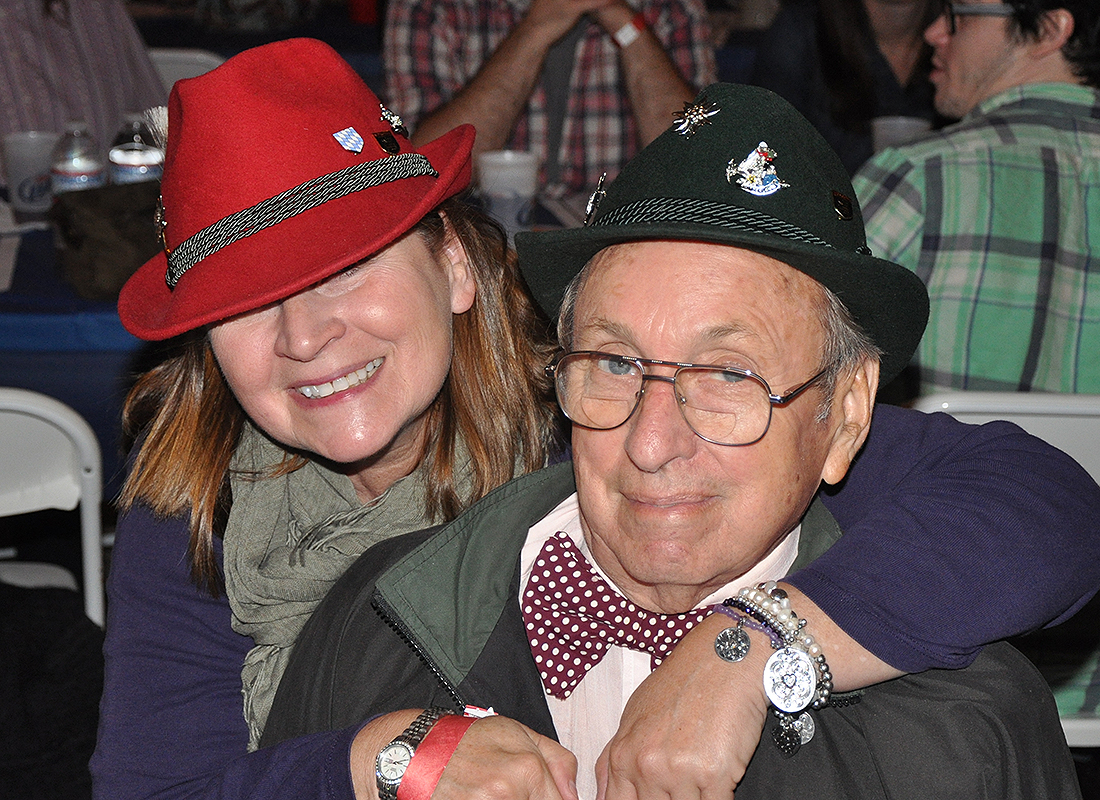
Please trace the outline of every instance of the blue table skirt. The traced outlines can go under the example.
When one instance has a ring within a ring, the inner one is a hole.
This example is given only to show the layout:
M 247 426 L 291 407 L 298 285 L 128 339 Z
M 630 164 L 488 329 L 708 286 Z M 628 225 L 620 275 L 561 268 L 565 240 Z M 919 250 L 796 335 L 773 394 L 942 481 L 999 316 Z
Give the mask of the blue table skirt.
M 121 409 L 138 361 L 147 346 L 124 330 L 113 303 L 83 301 L 61 278 L 56 263 L 51 232 L 33 231 L 22 235 L 11 289 L 0 294 L 0 385 L 34 390 L 56 398 L 80 413 L 97 433 L 103 457 L 104 497 L 113 498 L 121 484 L 121 470 L 124 460 L 120 457 Z

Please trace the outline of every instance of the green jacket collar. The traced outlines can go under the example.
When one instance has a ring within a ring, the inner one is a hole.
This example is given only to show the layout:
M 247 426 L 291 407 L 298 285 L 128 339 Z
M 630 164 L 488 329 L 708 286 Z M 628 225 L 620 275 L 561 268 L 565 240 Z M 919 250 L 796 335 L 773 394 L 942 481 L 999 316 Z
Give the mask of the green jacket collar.
M 520 477 L 500 487 L 395 564 L 378 579 L 376 588 L 391 611 L 399 617 L 412 637 L 452 685 L 458 686 L 473 667 L 507 603 L 515 601 L 509 588 L 529 529 L 575 491 L 572 463 L 566 462 Z M 803 517 L 797 557 L 792 569 L 801 569 L 825 551 L 842 535 L 834 519 L 817 499 Z

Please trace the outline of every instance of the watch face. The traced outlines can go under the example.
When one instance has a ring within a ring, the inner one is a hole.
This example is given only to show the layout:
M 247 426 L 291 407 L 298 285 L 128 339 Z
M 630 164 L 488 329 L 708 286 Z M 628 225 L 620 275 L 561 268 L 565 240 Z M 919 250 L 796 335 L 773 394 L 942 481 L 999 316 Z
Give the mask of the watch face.
M 414 751 L 407 744 L 400 742 L 392 742 L 381 750 L 377 758 L 376 771 L 379 778 L 387 783 L 394 784 L 399 783 L 409 764 Z
M 809 655 L 803 651 L 792 647 L 785 647 L 772 654 L 765 667 L 764 678 L 764 689 L 769 700 L 777 709 L 787 712 L 798 712 L 806 708 L 814 697 L 817 685 L 817 676 L 815 667 Z

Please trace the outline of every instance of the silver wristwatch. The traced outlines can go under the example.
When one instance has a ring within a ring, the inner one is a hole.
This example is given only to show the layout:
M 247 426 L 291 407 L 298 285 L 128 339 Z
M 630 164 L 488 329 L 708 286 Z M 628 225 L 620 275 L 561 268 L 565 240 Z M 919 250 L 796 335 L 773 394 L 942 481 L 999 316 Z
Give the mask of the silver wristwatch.
M 376 782 L 380 800 L 395 800 L 398 789 L 417 747 L 435 724 L 443 717 L 454 712 L 447 709 L 435 707 L 427 709 L 420 714 L 403 732 L 380 751 L 376 759 Z

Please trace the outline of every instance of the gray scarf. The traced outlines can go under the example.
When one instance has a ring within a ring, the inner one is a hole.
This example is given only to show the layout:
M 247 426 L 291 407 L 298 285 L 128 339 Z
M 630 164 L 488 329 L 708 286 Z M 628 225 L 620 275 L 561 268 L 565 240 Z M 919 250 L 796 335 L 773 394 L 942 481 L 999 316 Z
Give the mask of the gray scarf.
M 233 458 L 231 476 L 233 502 L 224 537 L 224 572 L 234 631 L 252 638 L 256 644 L 246 657 L 242 670 L 244 713 L 249 729 L 251 751 L 257 748 L 275 693 L 299 632 L 330 588 L 361 553 L 379 541 L 433 524 L 426 514 L 425 474 L 422 467 L 397 482 L 375 500 L 361 505 L 349 478 L 312 461 L 292 473 L 274 478 L 262 477 L 282 461 L 285 452 L 248 424 Z M 468 459 L 459 458 L 460 495 L 465 496 L 469 480 Z

